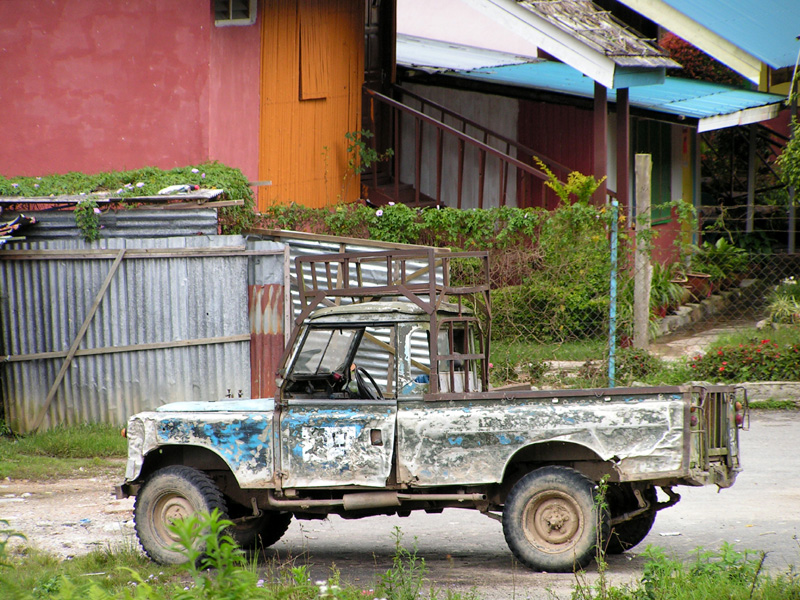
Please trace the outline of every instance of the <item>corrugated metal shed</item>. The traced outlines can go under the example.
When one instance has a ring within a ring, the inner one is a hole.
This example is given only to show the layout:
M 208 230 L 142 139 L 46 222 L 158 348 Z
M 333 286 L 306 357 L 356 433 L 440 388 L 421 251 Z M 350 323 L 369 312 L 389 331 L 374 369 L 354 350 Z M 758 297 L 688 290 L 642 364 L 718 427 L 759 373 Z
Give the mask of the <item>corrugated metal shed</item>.
M 130 414 L 177 400 L 214 400 L 230 394 L 248 396 L 250 391 L 250 330 L 247 293 L 249 257 L 242 236 L 197 236 L 154 239 L 104 239 L 89 245 L 80 240 L 57 240 L 13 244 L 25 254 L 15 259 L 7 249 L 0 253 L 3 301 L 0 307 L 4 361 L 2 388 L 7 420 L 14 431 L 27 432 L 40 421 L 46 427 L 90 421 L 122 424 Z M 74 360 L 66 360 L 74 348 Z
M 700 131 L 731 125 L 760 121 L 776 116 L 784 97 L 724 85 L 667 76 L 663 84 L 633 87 L 628 90 L 631 106 L 682 117 L 698 119 Z M 453 57 L 456 50 L 452 45 L 446 54 L 439 54 L 440 45 L 434 42 L 428 46 L 428 70 L 438 67 L 449 76 L 492 84 L 534 89 L 589 98 L 594 96 L 594 82 L 567 64 L 551 61 L 528 62 L 472 69 L 452 69 Z M 406 41 L 398 37 L 398 64 L 408 65 L 405 51 Z M 608 101 L 615 101 L 616 90 L 609 90 Z M 729 117 L 721 122 L 718 118 L 722 116 Z M 473 49 L 469 49 L 469 55 L 475 56 Z
M 665 4 L 685 15 L 695 22 L 720 36 L 773 68 L 780 68 L 794 66 L 800 47 L 797 37 L 800 33 L 800 2 L 795 0 L 660 0 Z

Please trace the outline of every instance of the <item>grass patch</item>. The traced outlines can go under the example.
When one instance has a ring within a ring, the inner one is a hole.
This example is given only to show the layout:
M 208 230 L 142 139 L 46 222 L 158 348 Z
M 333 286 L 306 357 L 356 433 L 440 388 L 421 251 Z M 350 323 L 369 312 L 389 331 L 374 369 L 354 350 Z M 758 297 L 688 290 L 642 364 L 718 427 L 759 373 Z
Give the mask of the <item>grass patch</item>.
M 597 339 L 588 339 L 559 343 L 552 343 L 542 344 L 523 341 L 493 340 L 491 350 L 492 362 L 512 361 L 518 364 L 529 362 L 552 361 L 574 361 L 603 360 L 607 351 L 607 340 Z
M 119 471 L 119 461 L 127 455 L 127 440 L 122 437 L 118 427 L 112 425 L 94 424 L 85 424 L 76 426 L 60 427 L 48 431 L 21 436 L 8 436 L 0 437 L 0 478 L 9 477 L 13 479 L 46 479 L 83 474 L 89 476 L 108 471 Z
M 769 400 L 754 401 L 750 400 L 749 405 L 751 409 L 780 410 L 799 410 L 800 408 L 796 402 L 792 400 L 785 400 L 767 399 Z

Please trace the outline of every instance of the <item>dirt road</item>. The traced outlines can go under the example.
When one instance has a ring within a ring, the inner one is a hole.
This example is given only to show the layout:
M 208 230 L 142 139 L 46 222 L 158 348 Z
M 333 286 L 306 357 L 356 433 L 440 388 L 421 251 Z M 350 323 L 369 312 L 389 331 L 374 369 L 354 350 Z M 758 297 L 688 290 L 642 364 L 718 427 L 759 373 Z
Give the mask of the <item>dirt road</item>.
M 516 564 L 505 544 L 500 524 L 472 511 L 450 509 L 439 515 L 418 514 L 407 518 L 380 517 L 350 522 L 335 516 L 325 521 L 294 521 L 284 539 L 268 552 L 268 557 L 310 565 L 314 578 L 325 580 L 334 564 L 346 580 L 370 589 L 376 576 L 391 566 L 395 528 L 401 528 L 405 548 L 416 544 L 418 555 L 425 559 L 430 579 L 438 585 L 465 591 L 475 588 L 483 599 L 568 598 L 574 582 L 574 576 L 533 573 Z M 715 488 L 678 488 L 684 499 L 677 505 L 660 513 L 649 536 L 639 547 L 621 556 L 610 557 L 611 582 L 620 583 L 637 579 L 645 559 L 640 555 L 648 543 L 687 559 L 695 548 L 717 549 L 725 541 L 735 544 L 736 548 L 768 551 L 766 566 L 777 571 L 799 563 L 800 507 L 800 453 L 796 452 L 800 441 L 800 413 L 762 413 L 753 416 L 751 430 L 740 434 L 745 469 L 732 489 L 717 492 Z M 132 500 L 116 501 L 110 492 L 115 482 L 109 479 L 70 479 L 48 484 L 10 481 L 0 482 L 0 517 L 27 535 L 31 544 L 63 556 L 76 555 L 102 545 L 134 544 L 131 519 Z

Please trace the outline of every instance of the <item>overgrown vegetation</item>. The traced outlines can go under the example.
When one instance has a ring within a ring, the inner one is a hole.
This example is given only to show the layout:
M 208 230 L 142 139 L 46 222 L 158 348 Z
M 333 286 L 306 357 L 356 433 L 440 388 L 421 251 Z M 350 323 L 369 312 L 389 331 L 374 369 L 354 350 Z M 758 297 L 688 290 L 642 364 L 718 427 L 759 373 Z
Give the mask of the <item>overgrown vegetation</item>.
M 92 424 L 60 427 L 48 431 L 21 436 L 6 435 L 0 438 L 0 478 L 9 477 L 13 479 L 38 479 L 65 476 L 83 472 L 87 474 L 110 469 L 119 470 L 119 462 L 112 459 L 125 458 L 127 450 L 126 440 L 121 436 L 119 428 L 112 425 Z
M 174 522 L 168 526 L 188 560 L 183 566 L 160 567 L 144 559 L 142 554 L 130 549 L 98 551 L 63 563 L 35 551 L 9 555 L 5 546 L 0 545 L 0 597 L 16 600 L 124 600 L 301 600 L 324 599 L 349 600 L 417 600 L 424 597 L 430 600 L 477 600 L 474 593 L 462 594 L 448 590 L 443 592 L 426 580 L 427 568 L 415 549 L 409 550 L 402 545 L 402 533 L 395 530 L 395 554 L 390 568 L 378 576 L 373 589 L 342 582 L 338 571 L 334 569 L 326 581 L 312 581 L 308 567 L 303 565 L 266 563 L 250 560 L 225 531 L 232 523 L 215 512 L 211 514 L 196 514 Z M 0 538 L 19 535 L 0 523 Z
M 157 195 L 159 190 L 172 185 L 189 184 L 211 189 L 224 189 L 227 197 L 232 200 L 244 200 L 244 206 L 224 207 L 220 209 L 220 220 L 224 233 L 238 233 L 253 225 L 256 219 L 253 194 L 243 173 L 238 169 L 226 166 L 216 162 L 209 162 L 166 170 L 150 167 L 140 169 L 89 174 L 75 172 L 34 177 L 5 177 L 0 174 L 0 196 L 13 196 L 40 197 L 45 205 L 50 196 L 67 195 L 86 195 L 106 193 L 108 198 L 121 200 L 113 208 L 122 208 L 136 204 L 136 197 Z M 76 219 L 88 241 L 96 239 L 97 223 L 92 222 L 98 215 L 94 210 L 101 205 L 92 205 L 90 197 L 76 209 Z
M 170 528 L 189 559 L 183 566 L 167 567 L 155 565 L 131 548 L 101 550 L 63 562 L 34 551 L 9 552 L 8 545 L 0 543 L 0 596 L 12 600 L 281 600 L 362 600 L 366 599 L 399 600 L 477 600 L 481 597 L 474 591 L 462 593 L 441 589 L 428 581 L 425 560 L 414 550 L 403 547 L 401 531 L 395 530 L 395 554 L 390 568 L 378 576 L 373 588 L 345 583 L 335 568 L 325 581 L 313 581 L 307 566 L 290 562 L 283 565 L 251 562 L 224 531 L 231 523 L 215 513 L 210 515 L 195 515 L 173 522 Z M 641 576 L 631 583 L 613 587 L 608 580 L 608 567 L 602 553 L 598 551 L 598 578 L 590 585 L 584 573 L 577 573 L 572 600 L 716 600 L 720 598 L 756 600 L 790 600 L 800 598 L 800 580 L 794 572 L 773 574 L 764 570 L 765 553 L 739 550 L 726 542 L 717 550 L 698 549 L 691 560 L 683 561 L 656 547 L 647 547 L 642 554 L 646 559 Z M 0 520 L 0 541 L 20 536 Z M 597 502 L 604 503 L 601 481 Z

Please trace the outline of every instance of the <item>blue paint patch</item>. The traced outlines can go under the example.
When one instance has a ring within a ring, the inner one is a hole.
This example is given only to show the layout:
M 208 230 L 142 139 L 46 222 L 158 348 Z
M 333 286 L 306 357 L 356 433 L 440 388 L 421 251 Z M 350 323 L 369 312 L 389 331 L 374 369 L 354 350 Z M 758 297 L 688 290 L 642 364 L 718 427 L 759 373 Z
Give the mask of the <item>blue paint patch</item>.
M 303 454 L 303 450 L 302 445 L 298 444 L 292 450 L 292 454 L 298 458 L 302 458 Z
M 497 434 L 497 437 L 500 443 L 504 445 L 508 445 L 512 443 L 512 440 L 504 434 Z
M 455 438 L 448 438 L 448 442 L 452 445 L 454 445 L 461 446 L 463 439 L 461 436 L 459 436 Z
M 212 448 L 236 471 L 243 464 L 249 464 L 255 467 L 261 463 L 266 469 L 272 466 L 265 463 L 270 441 L 269 421 L 261 416 L 250 415 L 242 419 L 227 423 L 206 423 L 167 419 L 160 422 L 158 432 L 159 439 L 164 443 L 176 442 L 183 443 L 194 443 Z

